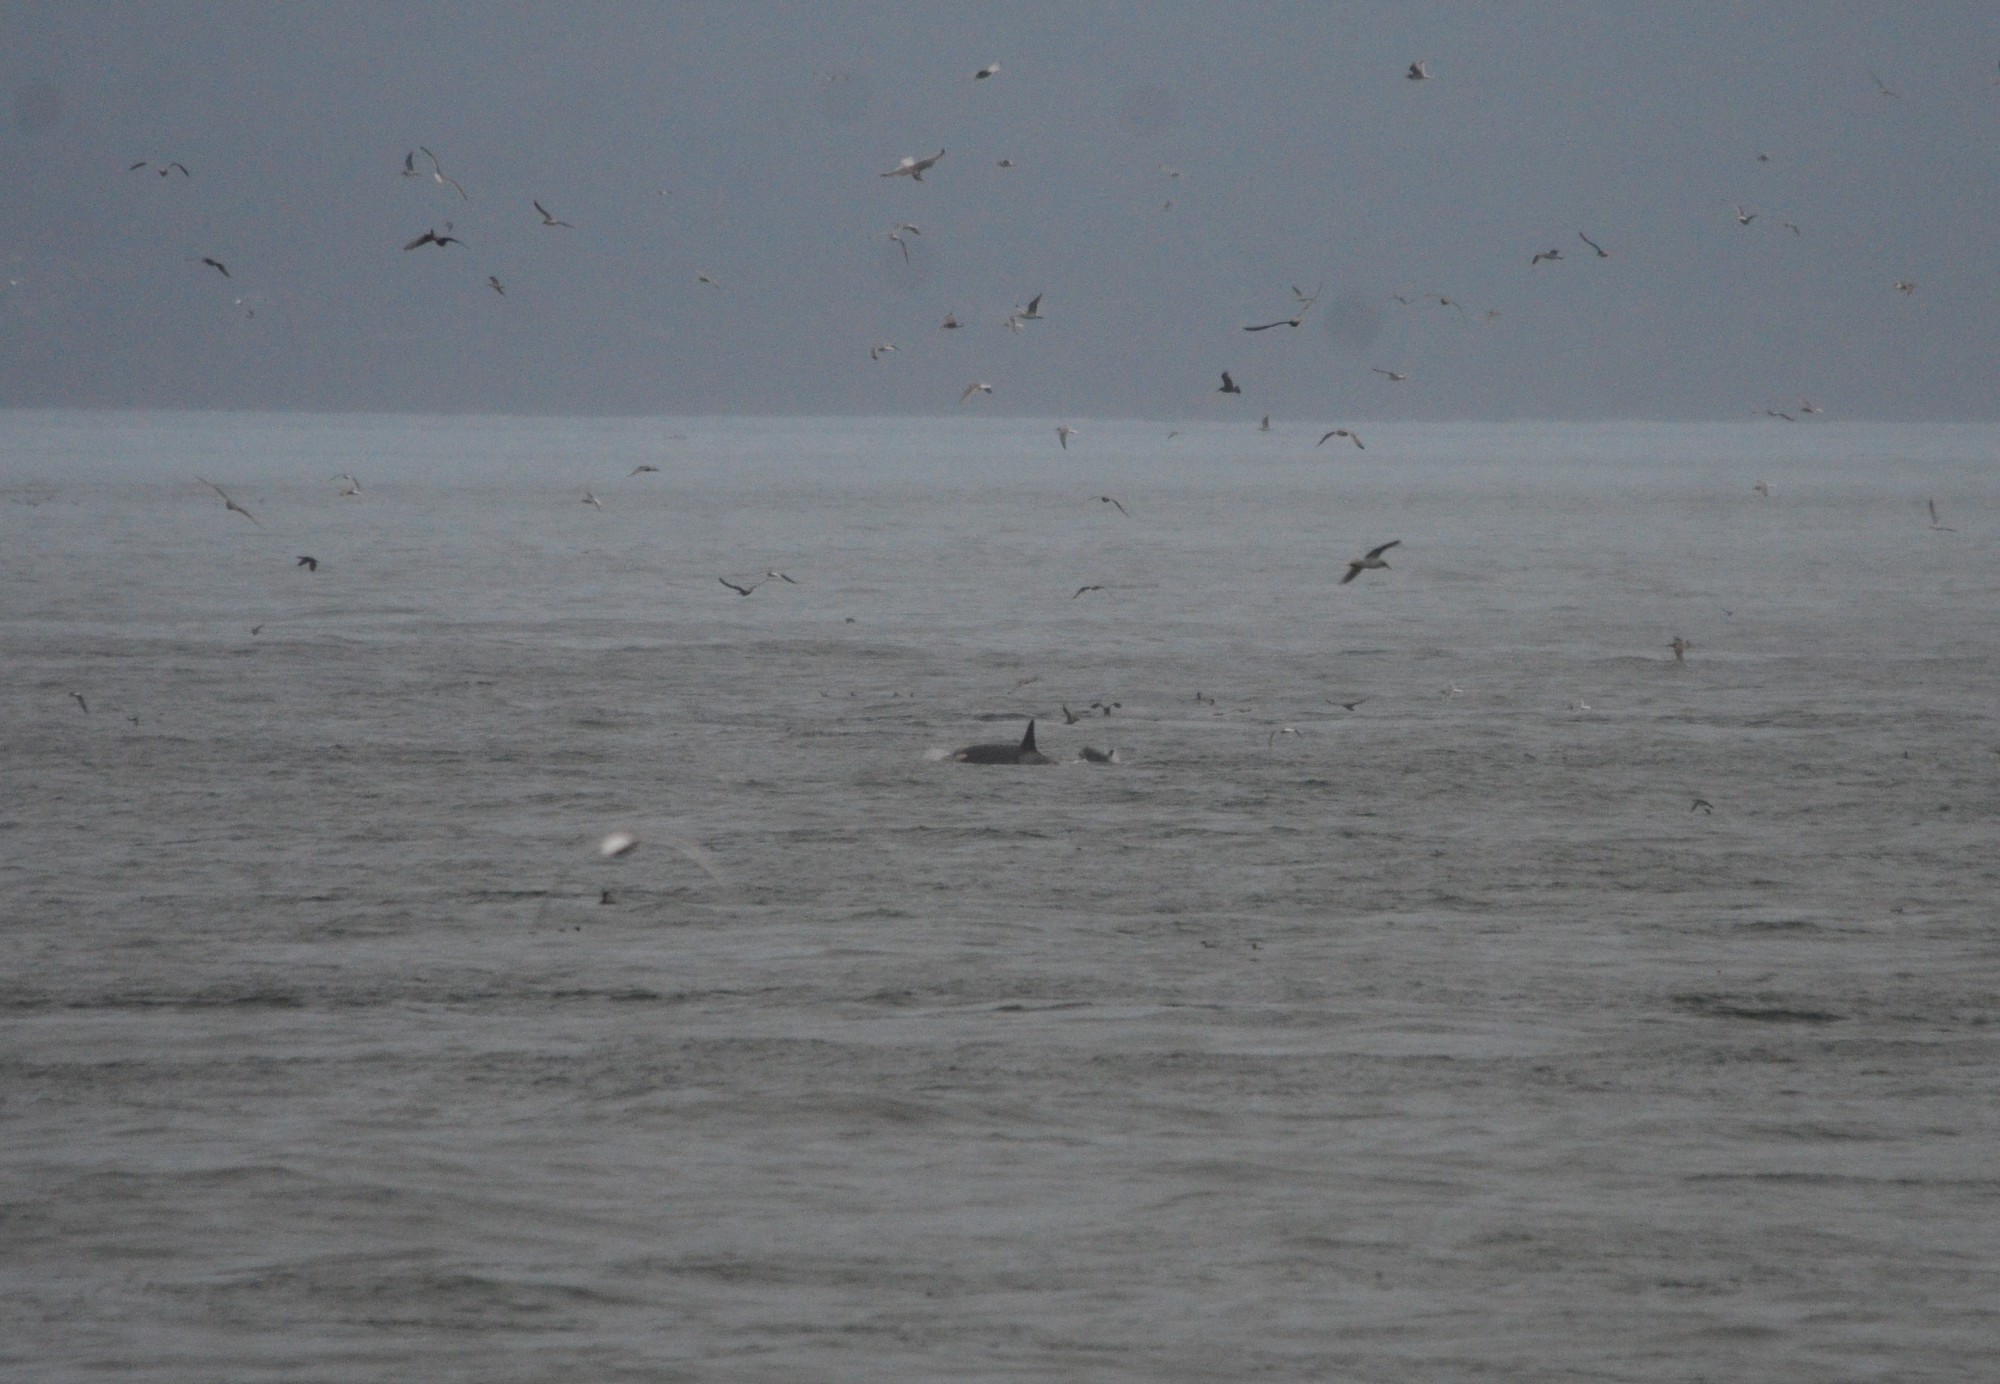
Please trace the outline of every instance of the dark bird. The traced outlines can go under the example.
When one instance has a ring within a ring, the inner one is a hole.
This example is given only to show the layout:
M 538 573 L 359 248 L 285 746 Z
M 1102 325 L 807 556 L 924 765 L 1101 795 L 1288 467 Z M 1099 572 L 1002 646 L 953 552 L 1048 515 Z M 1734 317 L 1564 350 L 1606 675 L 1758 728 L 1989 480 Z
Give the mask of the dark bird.
M 1217 392 L 1232 394 L 1238 394 L 1242 392 L 1240 388 L 1233 380 L 1229 372 L 1225 370 L 1221 372 L 1221 383 Z
M 1765 415 L 1790 422 L 1795 422 L 1796 418 L 1790 414 L 1779 410 L 1769 409 L 1764 410 Z
M 203 257 L 200 262 L 217 270 L 226 278 L 232 277 L 227 267 L 218 259 L 211 257 Z
M 241 513 L 252 522 L 261 527 L 260 523 L 252 513 L 236 502 L 216 484 L 196 475 L 197 480 L 212 490 L 220 497 L 224 499 L 226 510 Z
M 1121 503 L 1114 498 L 1107 495 L 1101 495 L 1093 498 L 1099 502 L 1110 504 L 1123 515 L 1129 518 L 1129 513 Z
M 495 292 L 501 296 L 505 296 L 505 290 L 503 285 L 496 275 L 489 275 L 487 283 Z
M 441 248 L 450 244 L 465 245 L 462 240 L 447 233 L 451 230 L 451 224 L 447 223 L 446 234 L 441 235 L 434 229 L 429 229 L 424 233 L 403 246 L 404 251 L 411 251 L 428 244 L 434 244 Z
M 264 626 L 263 622 L 252 626 L 250 632 L 253 637 L 257 636 L 261 631 Z
M 1065 703 L 1061 708 L 1066 724 L 1071 725 L 1078 724 L 1084 718 L 1069 709 Z
M 1954 528 L 1942 525 L 1934 497 L 1928 500 L 1930 518 L 1930 528 L 1935 531 L 1956 532 Z
M 185 177 L 192 176 L 185 165 L 177 161 L 162 165 L 155 165 L 143 160 L 129 166 L 127 173 L 150 167 L 156 171 L 160 177 L 165 178 L 175 171 L 179 172 Z
M 1693 799 L 1690 812 L 1699 811 L 1706 815 L 1712 815 L 1713 805 L 1704 799 L 1698 797 Z
M 628 478 L 639 475 L 643 473 L 657 473 L 660 468 L 652 464 L 639 464 L 628 474 Z
M 764 583 L 763 580 L 756 581 L 747 586 L 740 585 L 724 577 L 718 577 L 719 582 L 742 596 L 747 596 Z
M 415 150 L 407 151 L 401 174 L 404 177 L 416 177 L 421 176 L 419 171 L 415 166 Z
M 1398 372 L 1376 367 L 1371 367 L 1372 372 L 1384 375 L 1389 381 L 1399 383 L 1408 380 L 1408 372 Z
M 1350 583 L 1365 570 L 1388 569 L 1390 564 L 1381 556 L 1387 551 L 1400 544 L 1401 540 L 1393 540 L 1368 551 L 1362 558 L 1350 561 L 1347 572 L 1342 578 L 1340 584 Z
M 1357 449 L 1366 449 L 1358 435 L 1344 428 L 1337 428 L 1324 434 L 1315 445 L 1320 446 L 1335 437 L 1344 437 L 1350 440 Z
M 1080 751 L 1080 759 L 1085 762 L 1103 764 L 1118 763 L 1117 750 L 1102 751 L 1089 746 L 1083 746 Z
M 572 223 L 558 219 L 536 200 L 531 199 L 531 204 L 541 217 L 543 226 L 574 228 Z
M 906 176 L 917 182 L 921 182 L 923 173 L 937 164 L 945 154 L 945 150 L 941 148 L 938 154 L 926 158 L 904 157 L 896 168 L 878 176 L 885 177 Z
M 316 572 L 319 564 L 318 560 L 314 557 L 300 554 L 297 559 L 296 566 L 305 567 L 312 572 Z
M 1332 703 L 1341 706 L 1345 711 L 1353 712 L 1361 705 L 1373 698 L 1365 697 L 1351 701 Z
M 1890 88 L 1873 72 L 1869 70 L 1868 75 L 1875 86 L 1879 95 L 1884 97 L 1900 99 L 1898 93 Z
M 469 200 L 463 187 L 448 175 L 443 173 L 440 162 L 434 154 L 426 148 L 419 146 L 419 151 L 423 153 L 432 165 L 432 175 L 435 182 L 449 186 L 459 193 L 462 200 Z
M 1579 230 L 1579 238 L 1594 251 L 1598 258 L 1610 258 L 1610 253 Z
M 954 330 L 959 329 L 961 324 L 955 319 L 955 314 L 948 312 L 946 317 L 940 326 L 940 329 L 947 330 Z
M 998 61 L 991 63 L 972 74 L 973 80 L 983 80 L 999 73 L 1002 67 Z
M 1553 248 L 1547 251 L 1535 254 L 1531 259 L 1531 267 L 1545 261 L 1560 262 L 1564 258 L 1559 248 Z
M 1292 290 L 1300 306 L 1292 317 L 1261 324 L 1247 326 L 1242 329 L 1248 332 L 1259 332 L 1271 329 L 1281 325 L 1296 328 L 1300 326 L 1306 314 L 1316 302 L 1319 295 L 1318 288 L 1311 296 L 1305 295 L 1295 285 Z
M 1257 430 L 1262 433 L 1267 433 L 1271 431 L 1271 423 L 1269 414 L 1264 414 L 1261 419 Z
M 68 694 L 74 699 L 85 714 L 88 714 L 89 709 L 84 695 L 79 692 L 73 692 Z
M 1416 81 L 1429 80 L 1430 76 L 1428 71 L 1427 60 L 1419 60 L 1411 63 L 1405 75 L 1407 80 Z
M 1072 597 L 1073 600 L 1088 592 L 1099 591 L 1106 589 L 1101 585 L 1085 585 L 1078 588 Z
M 1686 652 L 1693 647 L 1690 641 L 1677 634 L 1668 646 L 1673 653 L 1676 663 L 1684 663 Z

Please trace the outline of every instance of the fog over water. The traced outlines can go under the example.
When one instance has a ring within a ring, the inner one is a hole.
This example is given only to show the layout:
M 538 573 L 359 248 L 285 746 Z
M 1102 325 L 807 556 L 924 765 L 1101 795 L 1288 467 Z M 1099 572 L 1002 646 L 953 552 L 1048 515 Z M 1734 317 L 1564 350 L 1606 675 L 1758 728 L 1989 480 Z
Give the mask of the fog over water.
M 1771 1379 L 1984 1378 L 2000 1368 L 1993 844 L 2000 810 L 2000 587 L 1991 424 L 1385 424 L 1317 449 L 1318 427 L 1090 420 L 1063 452 L 1042 420 L 408 418 L 14 412 L 0 436 L 0 1372 L 38 1379 Z M 967 767 L 934 752 L 1017 735 L 1032 716 L 1048 767 Z M 1394 538 L 1389 567 L 1341 585 L 1350 559 Z M 619 860 L 595 849 L 615 829 L 642 841 Z

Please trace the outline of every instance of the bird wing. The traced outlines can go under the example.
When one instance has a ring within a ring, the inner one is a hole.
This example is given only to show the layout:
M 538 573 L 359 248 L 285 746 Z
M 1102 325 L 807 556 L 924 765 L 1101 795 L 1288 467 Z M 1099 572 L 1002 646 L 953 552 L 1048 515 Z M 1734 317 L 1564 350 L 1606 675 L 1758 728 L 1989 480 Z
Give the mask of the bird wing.
M 1029 303 L 1026 310 L 1026 315 L 1030 317 L 1039 316 L 1039 307 L 1042 300 L 1043 294 L 1038 293 Z
M 1363 564 L 1359 561 L 1351 561 L 1347 572 L 1341 579 L 1340 584 L 1347 584 L 1353 581 L 1363 569 Z
M 1315 445 L 1317 447 L 1323 445 L 1327 441 L 1336 436 L 1341 435 L 1340 430 L 1333 430 L 1324 434 Z
M 407 243 L 402 247 L 404 251 L 411 251 L 428 243 L 433 243 L 436 239 L 435 231 L 428 231 Z
M 1297 325 L 1296 319 L 1280 319 L 1280 320 L 1262 324 L 1245 326 L 1243 330 L 1247 332 L 1258 332 L 1270 329 L 1280 325 Z
M 1390 549 L 1400 544 L 1401 540 L 1393 540 L 1369 551 L 1366 555 L 1367 560 L 1377 558 Z

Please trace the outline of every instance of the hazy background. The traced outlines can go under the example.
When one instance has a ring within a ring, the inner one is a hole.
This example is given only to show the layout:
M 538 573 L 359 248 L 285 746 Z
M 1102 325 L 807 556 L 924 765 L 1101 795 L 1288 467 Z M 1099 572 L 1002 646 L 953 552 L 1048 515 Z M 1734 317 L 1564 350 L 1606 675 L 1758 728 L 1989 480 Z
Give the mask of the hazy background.
M 1073 5 L 994 5 L 6 5 L 0 31 L 0 404 L 366 410 L 897 414 L 952 411 L 973 379 L 996 389 L 969 409 L 1029 415 L 1242 418 L 1740 417 L 1811 395 L 1833 418 L 1994 418 L 2000 6 L 1881 6 Z M 429 146 L 470 196 L 398 171 L 417 145 Z M 1292 285 L 1325 293 L 1301 330 L 1240 331 L 1290 313 Z M 949 154 L 922 185 L 878 174 L 943 146 Z M 400 247 L 448 218 L 467 247 Z M 1011 334 L 1002 319 L 1040 292 L 1046 319 Z M 903 220 L 921 226 L 908 264 L 883 233 Z M 139 159 L 185 162 L 191 179 L 125 171 Z M 1464 302 L 1467 312 L 1389 299 L 1427 290 Z M 1213 392 L 1223 368 L 1245 387 L 1241 399 Z M 542 227 L 534 197 L 576 229 Z M 1601 261 L 1576 239 L 1582 229 L 1614 253 Z M 1403 79 L 1420 57 L 1434 80 Z

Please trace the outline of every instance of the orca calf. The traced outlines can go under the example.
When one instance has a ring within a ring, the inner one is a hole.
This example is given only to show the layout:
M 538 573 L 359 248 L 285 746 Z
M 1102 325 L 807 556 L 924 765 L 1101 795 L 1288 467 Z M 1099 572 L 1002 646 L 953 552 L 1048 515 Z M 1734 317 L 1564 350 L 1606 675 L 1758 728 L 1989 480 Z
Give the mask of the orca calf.
M 1018 745 L 1005 742 L 976 744 L 955 751 L 951 757 L 955 762 L 981 764 L 1044 764 L 1052 762 L 1035 747 L 1034 722 L 1031 718 L 1024 737 Z

